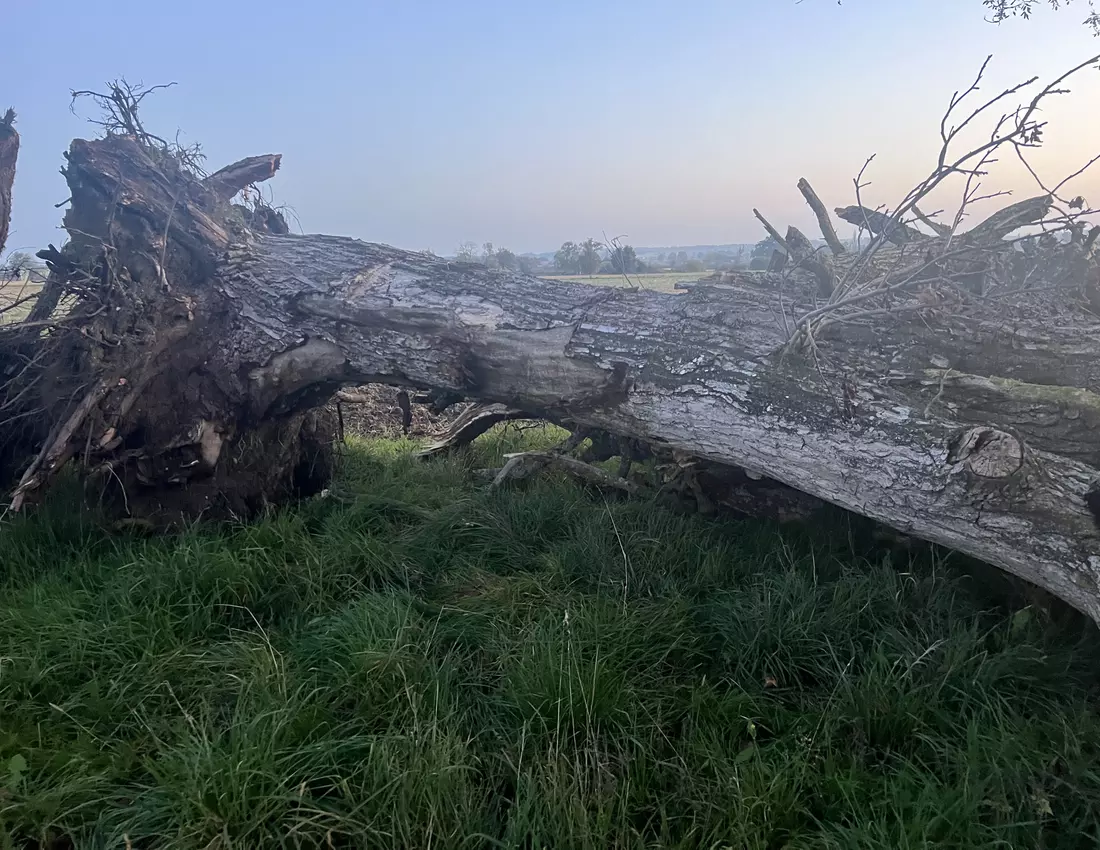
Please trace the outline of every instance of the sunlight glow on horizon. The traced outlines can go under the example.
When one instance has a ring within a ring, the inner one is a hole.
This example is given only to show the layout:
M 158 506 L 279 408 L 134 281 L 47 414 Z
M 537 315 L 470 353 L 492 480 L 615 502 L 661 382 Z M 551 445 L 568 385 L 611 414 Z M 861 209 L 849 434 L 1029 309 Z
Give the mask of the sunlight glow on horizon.
M 62 150 L 92 129 L 68 111 L 68 90 L 121 76 L 152 83 L 175 79 L 179 85 L 149 102 L 145 121 L 164 135 L 182 127 L 186 138 L 203 142 L 211 170 L 251 153 L 282 152 L 284 165 L 267 190 L 294 209 L 303 229 L 449 253 L 466 240 L 526 251 L 551 251 L 566 239 L 623 235 L 635 246 L 754 242 L 764 236 L 751 211 L 757 206 L 777 225 L 795 224 L 816 238 L 816 225 L 794 184 L 806 176 L 830 208 L 855 203 L 852 180 L 867 157 L 875 153 L 864 200 L 870 206 L 895 204 L 935 163 L 939 119 L 953 92 L 968 85 L 987 54 L 994 55 L 980 98 L 1037 73 L 1042 85 L 1100 49 L 1072 9 L 996 26 L 984 22 L 980 0 L 936 0 L 888 5 L 874 0 L 783 2 L 700 2 L 683 9 L 666 3 L 610 0 L 593 8 L 572 0 L 536 10 L 488 0 L 453 7 L 440 1 L 402 5 L 318 3 L 305 12 L 285 2 L 193 3 L 187 10 L 151 8 L 125 0 L 110 17 L 76 0 L 42 4 L 16 0 L 12 31 L 51 32 L 50 58 L 45 63 L 33 38 L 15 41 L 13 66 L 35 70 L 8 82 L 22 140 L 9 251 L 59 242 Z M 1100 72 L 1088 70 L 1045 110 L 1047 146 L 1031 158 L 1045 179 L 1055 184 L 1094 155 L 1100 141 L 1100 118 L 1095 115 Z M 1012 190 L 1017 198 L 1039 193 L 1032 179 L 1008 152 L 985 179 L 990 190 Z M 1100 204 L 1100 166 L 1064 189 Z M 951 210 L 959 187 L 946 185 L 933 201 Z M 60 32 L 48 24 L 60 17 L 68 22 Z

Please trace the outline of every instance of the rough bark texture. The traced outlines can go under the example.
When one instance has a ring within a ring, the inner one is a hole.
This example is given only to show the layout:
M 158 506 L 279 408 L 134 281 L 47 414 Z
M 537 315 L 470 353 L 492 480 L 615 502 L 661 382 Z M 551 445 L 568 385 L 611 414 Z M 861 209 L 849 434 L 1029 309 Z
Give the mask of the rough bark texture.
M 876 235 L 883 234 L 892 243 L 900 246 L 912 241 L 919 240 L 921 235 L 917 230 L 895 220 L 890 216 L 883 213 L 858 206 L 850 206 L 842 208 L 836 208 L 835 212 L 838 217 L 846 222 L 867 230 Z
M 816 193 L 806 178 L 801 178 L 797 184 L 800 191 L 814 213 L 826 242 L 833 254 L 839 256 L 847 253 L 847 249 L 839 238 L 825 206 Z
M 723 478 L 752 496 L 753 481 L 779 495 L 796 490 L 1000 566 L 1052 592 L 1100 621 L 1100 539 L 1086 500 L 1100 457 L 1095 389 L 1100 385 L 1100 322 L 1081 305 L 1095 283 L 1095 267 L 1073 252 L 1047 262 L 1042 288 L 1001 252 L 979 252 L 1007 223 L 987 226 L 963 262 L 946 242 L 905 243 L 887 258 L 849 258 L 837 271 L 840 284 L 823 306 L 812 274 L 731 274 L 677 294 L 547 281 L 345 238 L 257 233 L 227 206 L 224 192 L 156 163 L 131 139 L 73 143 L 66 171 L 73 193 L 64 263 L 103 284 L 80 296 L 73 331 L 59 335 L 57 366 L 48 376 L 47 420 L 58 423 L 19 489 L 29 495 L 68 456 L 108 473 L 132 514 L 248 512 L 265 502 L 319 485 L 306 471 L 325 461 L 326 426 L 311 413 L 341 386 L 377 382 L 503 405 L 497 409 L 634 438 L 683 463 L 702 499 Z M 956 282 L 997 270 L 1004 288 L 998 300 L 976 298 Z M 909 274 L 905 287 L 889 283 L 900 266 Z

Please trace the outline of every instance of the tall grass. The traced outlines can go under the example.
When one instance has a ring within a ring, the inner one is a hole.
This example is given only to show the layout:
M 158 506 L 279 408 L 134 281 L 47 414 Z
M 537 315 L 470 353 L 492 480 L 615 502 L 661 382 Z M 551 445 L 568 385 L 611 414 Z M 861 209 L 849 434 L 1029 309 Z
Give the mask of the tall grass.
M 495 494 L 471 484 L 466 468 L 492 463 L 514 438 L 494 434 L 467 457 L 422 465 L 399 443 L 362 444 L 350 452 L 339 484 L 327 497 L 237 528 L 198 528 L 174 538 L 108 537 L 70 493 L 0 530 L 0 847 L 756 848 L 1095 847 L 1100 833 L 1100 721 L 1096 713 L 1098 642 L 1090 626 L 1045 623 L 1007 593 L 990 594 L 990 576 L 953 566 L 933 553 L 911 563 L 874 556 L 845 520 L 811 529 L 678 516 L 643 503 L 606 500 L 553 477 Z

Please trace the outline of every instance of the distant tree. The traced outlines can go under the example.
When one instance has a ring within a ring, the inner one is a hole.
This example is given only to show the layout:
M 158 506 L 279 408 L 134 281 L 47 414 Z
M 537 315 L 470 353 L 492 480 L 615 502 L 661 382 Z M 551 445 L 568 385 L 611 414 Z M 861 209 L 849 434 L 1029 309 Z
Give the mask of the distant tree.
M 751 256 L 754 259 L 770 259 L 774 251 L 780 250 L 779 245 L 773 238 L 769 237 L 758 242 L 754 247 Z
M 0 267 L 4 271 L 12 275 L 20 275 L 39 265 L 36 260 L 30 253 L 23 251 L 13 251 L 7 257 L 5 261 Z
M 692 273 L 699 273 L 705 271 L 707 267 L 705 263 L 700 258 L 691 258 L 683 266 L 684 271 Z
M 599 272 L 602 260 L 601 253 L 601 244 L 594 239 L 590 238 L 579 246 L 579 258 L 578 258 L 580 273 L 589 275 L 593 275 Z
M 995 23 L 1001 23 L 1011 17 L 1030 18 L 1036 6 L 1047 5 L 1054 9 L 1069 5 L 1074 0 L 1028 0 L 982 0 L 983 6 L 989 10 L 991 14 L 990 20 Z M 1089 12 L 1085 19 L 1084 23 L 1093 30 L 1094 35 L 1100 35 L 1100 14 L 1093 7 L 1093 0 L 1089 0 Z
M 707 252 L 700 258 L 707 269 L 728 269 L 737 266 L 737 254 L 729 251 L 715 250 Z
M 612 267 L 616 273 L 623 274 L 631 274 L 637 272 L 637 258 L 635 250 L 631 245 L 617 245 L 611 252 L 610 260 Z
M 518 268 L 523 274 L 532 275 L 537 274 L 540 270 L 541 263 L 537 257 L 525 256 L 521 256 L 517 258 Z
M 476 244 L 469 241 L 461 243 L 458 247 L 456 254 L 456 260 L 463 262 L 479 262 L 478 250 Z
M 989 10 L 991 22 L 999 24 L 1012 17 L 1018 17 L 1029 19 L 1037 6 L 1048 5 L 1055 10 L 1071 4 L 1074 0 L 982 0 L 982 5 Z M 1092 29 L 1094 35 L 1100 36 L 1100 13 L 1094 9 L 1094 0 L 1087 0 L 1090 10 L 1083 23 Z
M 481 261 L 487 265 L 491 265 L 496 253 L 492 242 L 485 242 L 482 247 L 481 252 Z
M 580 264 L 581 248 L 574 242 L 567 240 L 556 253 L 554 260 L 555 266 L 560 273 L 565 274 L 579 274 Z
M 519 264 L 517 256 L 511 251 L 505 248 L 497 249 L 495 256 L 496 264 L 499 268 L 509 270 L 515 270 L 519 268 Z

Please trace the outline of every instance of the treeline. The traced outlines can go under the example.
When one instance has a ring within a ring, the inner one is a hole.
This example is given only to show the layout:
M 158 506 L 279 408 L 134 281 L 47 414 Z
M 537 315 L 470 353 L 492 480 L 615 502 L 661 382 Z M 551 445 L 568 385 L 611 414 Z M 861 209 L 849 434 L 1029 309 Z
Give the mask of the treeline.
M 614 243 L 607 245 L 591 238 L 581 242 L 566 241 L 556 253 L 551 262 L 532 255 L 518 255 L 506 248 L 499 248 L 489 241 L 478 247 L 474 242 L 465 242 L 459 245 L 454 258 L 459 261 L 479 263 L 490 267 L 538 275 L 554 273 L 572 275 L 620 274 L 638 274 L 659 270 L 640 260 L 632 246 Z
M 637 257 L 635 250 L 632 246 L 615 243 L 606 244 L 590 238 L 581 243 L 566 241 L 555 254 L 554 261 L 555 270 L 561 274 L 582 275 L 647 273 L 653 270 Z
M 496 248 L 492 242 L 485 242 L 480 248 L 473 242 L 465 242 L 459 245 L 455 257 L 457 261 L 480 263 L 489 267 L 514 271 L 518 271 L 528 274 L 536 274 L 545 270 L 540 260 L 536 257 L 518 255 L 506 248 Z
M 707 271 L 766 268 L 773 252 L 779 248 L 771 239 L 762 240 L 750 249 L 711 250 L 689 254 L 684 250 L 664 252 L 644 259 L 638 256 L 635 247 L 617 242 L 607 243 L 591 238 L 581 242 L 569 241 L 562 244 L 551 260 L 532 255 L 518 255 L 506 248 L 499 248 L 489 241 L 479 246 L 472 242 L 464 242 L 456 249 L 455 260 L 478 263 L 491 267 L 536 275 L 558 274 L 563 275 L 638 274 L 668 272 L 702 273 Z
M 0 262 L 0 283 L 26 278 L 34 279 L 39 278 L 44 279 L 47 271 L 45 264 L 28 252 L 22 251 L 13 251 Z

